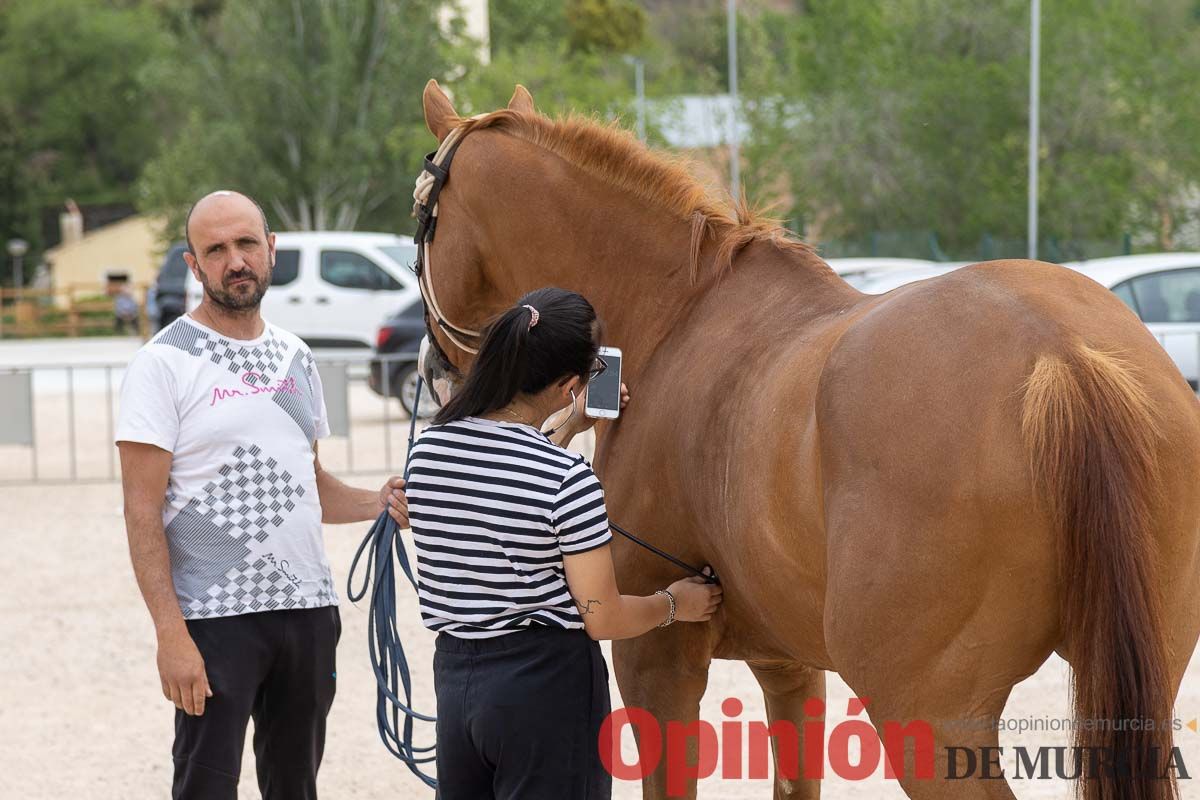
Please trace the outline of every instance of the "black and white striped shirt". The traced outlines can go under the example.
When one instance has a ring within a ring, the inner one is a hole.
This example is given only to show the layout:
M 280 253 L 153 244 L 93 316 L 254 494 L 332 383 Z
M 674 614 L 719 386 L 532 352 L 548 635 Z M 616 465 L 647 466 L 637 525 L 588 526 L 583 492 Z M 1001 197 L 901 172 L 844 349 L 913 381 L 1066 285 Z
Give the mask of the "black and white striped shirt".
M 601 485 L 584 457 L 554 445 L 539 431 L 527 425 L 470 417 L 426 429 L 412 449 L 406 494 L 417 559 L 420 609 L 426 627 L 464 638 L 482 638 L 502 635 L 531 625 L 583 628 L 582 620 L 566 586 L 563 557 L 599 547 L 611 540 Z

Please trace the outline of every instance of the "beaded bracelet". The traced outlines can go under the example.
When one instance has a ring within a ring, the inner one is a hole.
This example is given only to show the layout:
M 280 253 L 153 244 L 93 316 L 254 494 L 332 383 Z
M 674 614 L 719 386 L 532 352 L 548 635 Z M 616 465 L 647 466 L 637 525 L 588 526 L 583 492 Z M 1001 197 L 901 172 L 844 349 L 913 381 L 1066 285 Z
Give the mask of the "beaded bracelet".
M 660 628 L 669 626 L 675 621 L 676 609 L 676 602 L 672 593 L 666 589 L 661 589 L 655 592 L 655 596 L 661 594 L 666 596 L 669 601 L 669 612 L 665 621 L 656 626 Z

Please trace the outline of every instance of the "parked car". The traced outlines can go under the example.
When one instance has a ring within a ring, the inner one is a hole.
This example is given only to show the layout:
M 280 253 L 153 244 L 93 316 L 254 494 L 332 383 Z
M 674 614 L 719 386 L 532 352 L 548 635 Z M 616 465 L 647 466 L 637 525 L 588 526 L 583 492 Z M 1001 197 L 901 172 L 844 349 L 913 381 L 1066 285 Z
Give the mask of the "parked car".
M 960 264 L 939 264 L 931 261 L 928 265 L 915 268 L 891 270 L 864 273 L 855 277 L 850 283 L 861 291 L 868 294 L 881 294 L 912 282 L 939 276 L 960 268 Z
M 313 348 L 370 348 L 375 346 L 379 323 L 398 307 L 405 308 L 420 297 L 417 280 L 410 268 L 416 257 L 416 248 L 411 238 L 382 233 L 332 232 L 285 232 L 276 234 L 276 262 L 271 285 L 261 304 L 264 318 L 297 335 Z M 204 290 L 188 270 L 187 275 L 187 306 L 189 310 L 199 305 Z
M 836 273 L 853 286 L 861 289 L 861 283 L 871 276 L 936 266 L 938 262 L 917 259 L 876 257 L 828 258 L 827 262 Z
M 155 282 L 148 292 L 147 311 L 153 330 L 157 331 L 168 325 L 184 313 L 186 306 L 186 287 L 190 271 L 183 257 L 187 249 L 186 244 L 176 242 L 167 252 L 161 265 Z
M 398 398 L 405 411 L 412 417 L 418 376 L 416 358 L 425 330 L 423 301 L 418 299 L 386 319 L 378 331 L 376 346 L 376 358 L 371 359 L 367 385 L 376 393 L 382 396 L 385 392 L 383 375 L 387 375 L 387 395 Z M 426 386 L 422 391 L 422 398 L 419 417 L 424 418 L 432 416 L 439 407 Z
M 1064 264 L 1109 288 L 1138 315 L 1160 342 L 1194 390 L 1200 386 L 1200 253 L 1182 252 L 1116 257 Z

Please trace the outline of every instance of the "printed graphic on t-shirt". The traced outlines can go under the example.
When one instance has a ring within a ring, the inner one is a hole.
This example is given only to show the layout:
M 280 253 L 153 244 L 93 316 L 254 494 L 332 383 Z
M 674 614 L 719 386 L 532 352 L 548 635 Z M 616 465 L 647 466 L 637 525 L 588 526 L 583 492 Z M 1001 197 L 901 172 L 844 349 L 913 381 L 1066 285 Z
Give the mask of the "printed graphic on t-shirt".
M 329 433 L 319 376 L 312 354 L 298 338 L 267 324 L 262 336 L 250 342 L 232 341 L 183 317 L 175 321 L 138 352 L 128 369 L 122 388 L 116 439 L 151 444 L 173 452 L 171 475 L 163 515 L 175 587 L 185 618 L 216 617 L 278 609 L 321 607 L 338 603 L 321 538 L 321 514 L 313 466 L 313 442 Z
M 334 602 L 331 579 L 323 578 L 314 603 L 301 592 L 303 584 L 298 576 L 290 572 L 287 558 L 278 559 L 271 551 L 256 552 L 254 543 L 265 544 L 306 491 L 273 457 L 264 458 L 260 448 L 252 445 L 248 450 L 239 446 L 233 451 L 231 461 L 220 468 L 221 482 L 206 484 L 204 498 L 190 500 L 166 528 L 172 562 L 183 565 L 175 580 L 177 592 L 192 598 L 186 610 L 198 616 L 224 616 L 255 611 L 330 605 Z

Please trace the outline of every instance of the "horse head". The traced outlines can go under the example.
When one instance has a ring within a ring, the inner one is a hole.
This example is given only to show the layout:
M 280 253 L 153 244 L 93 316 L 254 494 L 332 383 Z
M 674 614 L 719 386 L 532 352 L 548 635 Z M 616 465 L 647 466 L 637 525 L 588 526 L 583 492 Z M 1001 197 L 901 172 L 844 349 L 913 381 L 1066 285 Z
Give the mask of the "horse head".
M 425 249 L 428 274 L 422 286 L 430 313 L 431 358 L 426 360 L 426 376 L 461 375 L 471 364 L 477 334 L 487 321 L 530 290 L 556 285 L 585 295 L 605 322 L 607 343 L 625 351 L 624 374 L 634 377 L 683 313 L 688 299 L 716 282 L 738 249 L 759 238 L 775 239 L 777 230 L 715 198 L 677 158 L 653 152 L 625 129 L 576 114 L 552 120 L 537 112 L 530 92 L 518 85 L 507 108 L 464 119 L 436 82 L 431 80 L 422 95 L 426 124 L 439 142 L 437 160 L 451 160 L 443 181 L 436 168 L 422 173 L 416 194 L 424 197 L 437 182 L 435 236 Z
M 423 105 L 428 130 L 437 138 L 439 150 L 430 157 L 443 170 L 436 181 L 428 165 L 416 184 L 414 214 L 436 213 L 436 219 L 420 228 L 422 290 L 427 310 L 427 336 L 421 347 L 419 365 L 423 376 L 437 397 L 442 400 L 468 369 L 487 321 L 535 285 L 527 269 L 514 270 L 509 266 L 508 251 L 498 240 L 504 233 L 503 211 L 514 199 L 506 175 L 488 169 L 488 159 L 501 158 L 505 143 L 494 135 L 479 136 L 459 155 L 459 148 L 468 133 L 488 128 L 488 115 L 461 118 L 438 83 L 431 79 L 424 90 Z M 532 95 L 518 84 L 506 111 L 517 115 L 536 116 Z M 449 181 L 451 163 L 454 168 L 454 189 L 442 191 Z M 522 267 L 539 263 L 533 258 Z

